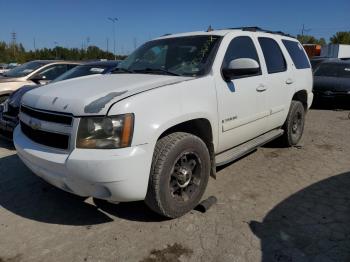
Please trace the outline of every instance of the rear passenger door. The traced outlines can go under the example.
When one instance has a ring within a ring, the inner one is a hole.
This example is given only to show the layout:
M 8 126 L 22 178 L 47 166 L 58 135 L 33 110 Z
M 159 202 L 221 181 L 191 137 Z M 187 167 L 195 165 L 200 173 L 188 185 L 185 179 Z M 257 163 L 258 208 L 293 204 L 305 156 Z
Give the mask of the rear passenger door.
M 293 70 L 288 65 L 286 59 L 279 42 L 273 38 L 267 37 L 258 37 L 257 39 L 264 57 L 264 61 L 267 71 L 267 75 L 265 76 L 267 104 L 270 116 L 267 122 L 267 131 L 282 126 L 288 113 L 290 101 L 290 95 L 293 91 L 294 79 Z

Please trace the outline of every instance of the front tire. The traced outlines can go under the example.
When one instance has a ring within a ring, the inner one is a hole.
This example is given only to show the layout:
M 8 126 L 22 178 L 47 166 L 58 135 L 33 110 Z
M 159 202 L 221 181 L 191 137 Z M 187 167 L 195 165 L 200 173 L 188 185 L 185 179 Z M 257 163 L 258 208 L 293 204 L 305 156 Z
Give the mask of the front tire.
M 154 153 L 153 158 L 148 189 L 145 201 L 148 206 L 155 212 L 163 216 L 170 218 L 174 218 L 182 216 L 191 210 L 198 204 L 202 197 L 207 185 L 210 173 L 210 159 L 208 149 L 206 145 L 200 138 L 188 133 L 176 132 L 163 137 L 157 142 Z
M 300 140 L 303 134 L 305 121 L 305 109 L 303 105 L 300 101 L 294 101 L 294 99 L 291 103 L 290 109 L 285 123 L 283 126 L 284 133 L 282 137 L 281 138 L 282 142 L 284 145 L 289 147 L 297 145 L 297 144 Z

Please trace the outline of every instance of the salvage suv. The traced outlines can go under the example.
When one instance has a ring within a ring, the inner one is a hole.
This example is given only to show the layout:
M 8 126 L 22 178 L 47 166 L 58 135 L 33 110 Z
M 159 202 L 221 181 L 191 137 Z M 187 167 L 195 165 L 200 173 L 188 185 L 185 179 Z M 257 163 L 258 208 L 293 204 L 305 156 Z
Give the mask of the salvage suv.
M 88 77 L 84 79 L 74 79 L 47 85 L 31 91 L 23 96 L 20 113 L 20 123 L 14 131 L 14 143 L 20 158 L 34 173 L 53 185 L 66 191 L 82 196 L 89 196 L 113 202 L 144 200 L 151 209 L 164 216 L 172 218 L 182 216 L 198 204 L 206 188 L 210 175 L 216 177 L 216 167 L 241 157 L 262 145 L 277 138 L 287 146 L 296 145 L 301 138 L 304 127 L 305 115 L 313 100 L 312 86 L 313 82 L 310 63 L 301 45 L 296 39 L 282 33 L 266 31 L 256 28 L 232 29 L 167 35 L 145 43 L 120 64 L 114 74 Z

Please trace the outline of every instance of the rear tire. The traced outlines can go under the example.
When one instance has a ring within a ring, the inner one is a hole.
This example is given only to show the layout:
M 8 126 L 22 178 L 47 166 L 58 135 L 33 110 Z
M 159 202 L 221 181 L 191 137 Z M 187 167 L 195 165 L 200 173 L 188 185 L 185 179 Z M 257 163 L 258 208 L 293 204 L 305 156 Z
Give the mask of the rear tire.
M 282 144 L 288 147 L 295 146 L 300 140 L 303 134 L 305 121 L 305 109 L 303 105 L 300 101 L 294 101 L 294 99 L 291 103 L 290 109 L 288 114 L 287 119 L 283 126 L 284 133 L 281 139 Z
M 163 216 L 170 218 L 174 218 L 182 216 L 191 210 L 198 204 L 202 197 L 207 185 L 210 173 L 210 159 L 207 145 L 199 138 L 189 133 L 177 132 L 168 135 L 162 138 L 157 142 L 154 153 L 153 158 L 147 194 L 145 200 L 146 204 L 155 212 Z

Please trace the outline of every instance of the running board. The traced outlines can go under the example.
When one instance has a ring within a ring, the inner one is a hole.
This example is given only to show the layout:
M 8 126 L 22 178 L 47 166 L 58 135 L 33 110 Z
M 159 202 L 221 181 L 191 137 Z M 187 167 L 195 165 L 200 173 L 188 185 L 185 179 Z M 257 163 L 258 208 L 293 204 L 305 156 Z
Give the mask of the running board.
M 221 166 L 238 159 L 247 154 L 253 151 L 259 147 L 269 142 L 282 135 L 283 135 L 284 131 L 281 129 L 275 129 L 253 139 L 238 146 L 221 153 L 215 156 L 216 166 Z

